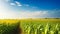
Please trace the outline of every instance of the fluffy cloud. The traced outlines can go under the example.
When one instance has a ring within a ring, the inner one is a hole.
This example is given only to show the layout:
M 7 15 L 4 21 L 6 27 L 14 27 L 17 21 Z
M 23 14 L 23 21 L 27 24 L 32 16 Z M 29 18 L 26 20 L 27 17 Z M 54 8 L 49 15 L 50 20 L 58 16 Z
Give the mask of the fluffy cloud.
M 20 2 L 16 1 L 14 2 L 18 5 L 16 6 L 22 6 Z
M 28 7 L 30 5 L 26 4 L 23 4 L 23 5 L 19 2 L 17 1 L 13 1 L 15 2 L 10 2 L 10 5 L 15 6 L 15 5 L 18 6 L 24 6 Z M 13 0 L 6 0 L 8 2 Z
M 11 1 L 10 5 L 14 5 L 13 6 L 15 5 L 18 6 L 22 6 L 22 4 L 20 2 L 16 1 L 12 3 Z
M 1 8 L 0 11 L 0 19 L 15 19 L 20 18 L 18 19 L 27 18 L 39 18 L 52 17 L 53 16 L 54 18 L 54 13 L 53 12 L 45 11 L 32 11 L 34 12 L 30 11 L 17 11 L 13 10 L 15 11 L 9 10 L 8 10 L 5 8 Z M 1 5 L 1 7 L 2 7 L 2 6 Z
M 10 3 L 10 5 L 15 6 L 15 3 Z
M 10 5 L 14 6 L 24 6 L 28 7 L 29 5 L 28 4 L 24 4 L 22 5 L 20 2 L 12 0 L 4 0 L 4 1 L 9 3 L 10 1 Z M 13 1 L 14 1 L 14 2 L 13 3 Z
M 19 12 L 15 11 L 10 11 L 12 10 L 6 11 L 7 10 L 1 12 L 0 10 L 0 18 L 4 18 L 2 19 L 6 18 L 10 19 L 21 18 L 19 19 L 24 18 L 36 18 L 38 15 L 40 17 L 46 15 L 48 13 L 45 11 L 37 11 L 33 12 L 25 11 L 19 11 L 21 12 L 17 11 Z

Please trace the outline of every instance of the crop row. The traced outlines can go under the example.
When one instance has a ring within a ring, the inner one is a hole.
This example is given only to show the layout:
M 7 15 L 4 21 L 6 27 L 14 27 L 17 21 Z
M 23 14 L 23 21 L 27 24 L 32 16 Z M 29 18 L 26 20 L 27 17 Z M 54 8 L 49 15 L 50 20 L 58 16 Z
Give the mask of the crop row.
M 24 26 L 23 27 L 24 31 L 23 29 L 24 34 L 60 34 L 60 26 L 57 22 L 57 24 L 48 24 L 50 23 L 44 24 L 36 24 L 38 23 L 34 24 L 28 23 L 29 24 L 25 23 L 23 24 Z

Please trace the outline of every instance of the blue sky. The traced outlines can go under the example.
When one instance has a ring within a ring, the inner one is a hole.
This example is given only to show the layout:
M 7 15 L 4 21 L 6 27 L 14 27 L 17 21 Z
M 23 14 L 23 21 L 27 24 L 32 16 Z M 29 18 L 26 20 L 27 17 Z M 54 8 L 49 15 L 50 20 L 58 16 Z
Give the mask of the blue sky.
M 1 1 L 0 4 L 0 14 L 4 14 L 0 16 L 1 19 L 2 17 L 5 18 L 48 18 L 46 17 L 51 18 L 60 18 L 60 0 L 0 0 Z M 3 12 L 3 10 L 4 10 L 4 11 Z
M 28 7 L 34 6 L 38 8 L 38 9 L 45 10 L 49 10 L 58 9 L 56 8 L 60 9 L 60 0 L 14 0 L 10 2 L 15 2 L 16 1 L 21 3 L 22 5 L 26 4 L 31 5 Z M 24 7 L 25 6 L 23 6 L 23 7 Z
M 35 6 L 39 8 L 39 9 L 50 10 L 58 8 L 59 10 L 60 6 L 60 0 L 14 0 L 20 2 L 23 4 L 29 4 L 31 6 Z

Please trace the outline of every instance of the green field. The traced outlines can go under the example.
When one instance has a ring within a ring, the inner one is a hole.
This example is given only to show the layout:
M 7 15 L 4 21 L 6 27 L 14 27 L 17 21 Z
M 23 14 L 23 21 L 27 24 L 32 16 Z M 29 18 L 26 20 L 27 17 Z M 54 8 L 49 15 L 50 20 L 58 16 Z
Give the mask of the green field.
M 60 19 L 48 18 L 50 19 L 38 18 L 36 19 L 1 19 L 0 22 L 0 34 L 60 34 Z

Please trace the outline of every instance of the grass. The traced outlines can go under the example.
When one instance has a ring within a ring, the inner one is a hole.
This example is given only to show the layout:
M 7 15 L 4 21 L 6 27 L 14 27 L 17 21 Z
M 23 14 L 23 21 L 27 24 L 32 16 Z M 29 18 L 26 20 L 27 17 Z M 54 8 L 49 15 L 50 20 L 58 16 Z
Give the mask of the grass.
M 22 20 L 18 19 L 6 19 L 2 20 L 1 18 L 0 23 L 0 34 L 60 34 L 60 19 L 52 19 L 54 18 L 50 19 L 52 18 L 48 19 L 42 19 L 44 18 L 40 19 L 20 19 Z

